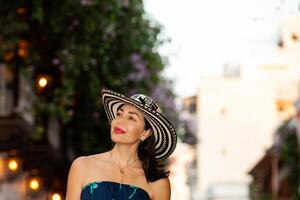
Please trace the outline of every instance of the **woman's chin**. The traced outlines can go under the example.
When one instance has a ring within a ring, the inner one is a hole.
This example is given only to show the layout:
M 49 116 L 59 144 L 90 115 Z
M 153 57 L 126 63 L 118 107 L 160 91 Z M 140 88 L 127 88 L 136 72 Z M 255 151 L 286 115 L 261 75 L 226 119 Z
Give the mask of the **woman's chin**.
M 111 135 L 111 140 L 115 143 L 123 142 L 122 141 L 122 135 L 114 134 Z

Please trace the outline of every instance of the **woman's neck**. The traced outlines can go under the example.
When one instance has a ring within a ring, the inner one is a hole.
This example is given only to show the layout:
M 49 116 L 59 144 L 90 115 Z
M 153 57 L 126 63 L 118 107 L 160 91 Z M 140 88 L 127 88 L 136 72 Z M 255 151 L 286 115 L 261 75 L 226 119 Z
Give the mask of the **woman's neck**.
M 119 165 L 122 166 L 126 166 L 131 163 L 132 163 L 138 160 L 137 148 L 136 148 L 132 146 L 129 147 L 128 145 L 115 144 L 114 148 L 112 150 L 111 155 L 116 163 L 117 161 Z

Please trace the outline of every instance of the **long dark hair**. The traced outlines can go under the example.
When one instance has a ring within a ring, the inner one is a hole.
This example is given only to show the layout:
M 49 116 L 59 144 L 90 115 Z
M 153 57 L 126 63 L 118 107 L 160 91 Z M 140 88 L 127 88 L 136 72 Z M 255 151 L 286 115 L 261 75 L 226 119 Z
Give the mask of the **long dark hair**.
M 149 182 L 153 182 L 159 179 L 168 177 L 169 175 L 169 171 L 166 171 L 165 167 L 167 163 L 165 162 L 167 161 L 160 161 L 156 160 L 155 155 L 155 141 L 152 129 L 148 121 L 144 118 L 145 124 L 145 130 L 150 130 L 152 132 L 150 136 L 145 140 L 140 143 L 138 147 L 138 154 L 140 161 L 141 159 L 143 169 L 147 180 Z

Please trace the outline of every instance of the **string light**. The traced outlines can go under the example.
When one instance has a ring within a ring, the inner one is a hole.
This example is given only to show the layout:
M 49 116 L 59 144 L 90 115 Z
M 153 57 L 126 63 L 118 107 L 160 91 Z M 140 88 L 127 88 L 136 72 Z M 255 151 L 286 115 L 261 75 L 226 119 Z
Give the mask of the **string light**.
M 61 200 L 62 198 L 60 194 L 56 193 L 54 193 L 53 195 L 52 193 L 51 200 Z
M 29 181 L 29 185 L 30 189 L 35 191 L 39 189 L 40 187 L 40 183 L 38 179 L 34 178 L 33 178 Z
M 8 166 L 9 170 L 13 171 L 17 171 L 19 169 L 19 165 L 17 160 L 16 159 L 12 159 L 8 161 Z
M 42 76 L 42 77 L 39 78 L 38 83 L 39 87 L 43 88 L 46 87 L 47 83 L 48 85 L 48 81 L 47 78 Z

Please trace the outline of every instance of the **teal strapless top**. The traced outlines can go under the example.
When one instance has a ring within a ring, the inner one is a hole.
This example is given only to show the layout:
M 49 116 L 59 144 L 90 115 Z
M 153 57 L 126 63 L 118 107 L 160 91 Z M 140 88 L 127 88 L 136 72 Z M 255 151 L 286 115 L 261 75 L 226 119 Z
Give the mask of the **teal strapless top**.
M 125 184 L 121 184 L 116 182 L 108 181 L 100 181 L 98 182 L 93 182 L 83 187 L 82 191 L 81 192 L 81 200 L 134 200 L 151 200 L 149 194 L 143 189 L 133 185 Z

